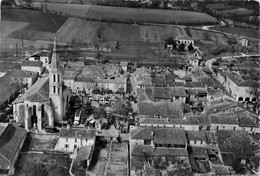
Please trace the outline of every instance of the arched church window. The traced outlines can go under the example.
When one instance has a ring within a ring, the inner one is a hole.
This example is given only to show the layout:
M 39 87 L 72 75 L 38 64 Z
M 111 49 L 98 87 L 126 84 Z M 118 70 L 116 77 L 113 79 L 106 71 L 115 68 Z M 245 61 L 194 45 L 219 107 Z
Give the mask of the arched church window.
M 53 76 L 53 82 L 57 81 L 55 79 L 55 73 Z

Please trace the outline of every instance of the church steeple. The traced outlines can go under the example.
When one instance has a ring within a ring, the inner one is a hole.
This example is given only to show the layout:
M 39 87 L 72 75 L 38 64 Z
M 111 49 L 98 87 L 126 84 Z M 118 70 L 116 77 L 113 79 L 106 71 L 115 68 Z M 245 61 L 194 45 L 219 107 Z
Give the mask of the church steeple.
M 57 40 L 55 35 L 54 39 L 53 50 L 51 64 L 51 69 L 56 69 L 60 67 L 59 62 L 57 58 L 57 52 L 56 54 L 57 50 L 56 46 L 57 48 L 56 44 L 57 46 Z
M 54 107 L 54 121 L 56 122 L 62 120 L 64 114 L 63 113 L 63 98 L 62 79 L 62 70 L 60 66 L 59 60 L 57 57 L 57 42 L 56 37 L 55 35 L 54 41 L 52 57 L 51 62 L 51 66 L 49 72 L 49 96 Z

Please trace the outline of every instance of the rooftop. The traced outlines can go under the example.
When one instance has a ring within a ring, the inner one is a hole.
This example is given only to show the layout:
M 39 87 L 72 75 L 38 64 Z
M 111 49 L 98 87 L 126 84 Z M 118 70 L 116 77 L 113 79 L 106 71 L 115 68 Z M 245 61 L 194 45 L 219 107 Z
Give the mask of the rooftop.
M 19 150 L 19 148 L 23 140 L 25 139 L 27 131 L 26 130 L 10 124 L 7 125 L 3 123 L 0 123 L 0 130 L 2 127 L 2 131 L 4 127 L 4 133 L 6 134 L 3 134 L 3 130 L 0 136 L 0 169 L 8 169 L 8 168 L 11 164 L 12 163 L 15 156 Z
M 95 138 L 96 134 L 96 131 L 95 130 L 83 129 L 66 128 L 62 128 L 60 131 L 60 138 L 84 138 L 91 139 Z
M 132 133 L 131 131 L 131 138 L 134 139 L 138 139 L 142 140 L 145 139 L 152 140 L 157 144 L 170 144 L 181 145 L 185 145 L 187 142 L 185 134 L 185 131 L 181 129 L 167 128 L 148 128 L 137 127 Z
M 35 67 L 42 67 L 42 62 L 40 61 L 23 61 L 22 64 L 22 66 L 26 66 Z
M 187 137 L 187 138 L 190 142 L 191 140 L 198 141 L 196 140 L 203 141 L 207 141 L 207 139 L 205 131 L 186 131 Z
M 34 77 L 38 74 L 37 73 L 23 70 L 14 70 L 10 75 L 10 77 L 20 78 L 24 77 L 22 78 L 29 78 Z

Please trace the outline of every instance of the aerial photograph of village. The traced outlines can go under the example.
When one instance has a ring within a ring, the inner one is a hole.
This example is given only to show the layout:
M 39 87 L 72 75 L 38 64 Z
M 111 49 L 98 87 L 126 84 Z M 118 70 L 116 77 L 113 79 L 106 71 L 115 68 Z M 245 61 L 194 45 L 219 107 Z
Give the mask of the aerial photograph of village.
M 259 2 L 252 0 L 1 0 L 0 20 L 0 176 L 260 176 L 260 61 Z

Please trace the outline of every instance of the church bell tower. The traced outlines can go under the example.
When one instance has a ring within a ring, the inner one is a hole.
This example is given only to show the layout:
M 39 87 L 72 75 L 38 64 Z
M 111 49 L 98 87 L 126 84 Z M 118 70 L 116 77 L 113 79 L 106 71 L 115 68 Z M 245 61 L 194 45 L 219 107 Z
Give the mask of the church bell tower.
M 64 113 L 63 110 L 63 101 L 62 78 L 62 71 L 60 65 L 59 58 L 58 60 L 56 50 L 57 44 L 56 37 L 55 35 L 54 42 L 52 56 L 51 62 L 51 66 L 49 70 L 49 94 L 51 101 L 51 106 L 53 106 L 53 112 L 54 122 L 56 123 L 62 120 L 63 118 Z

